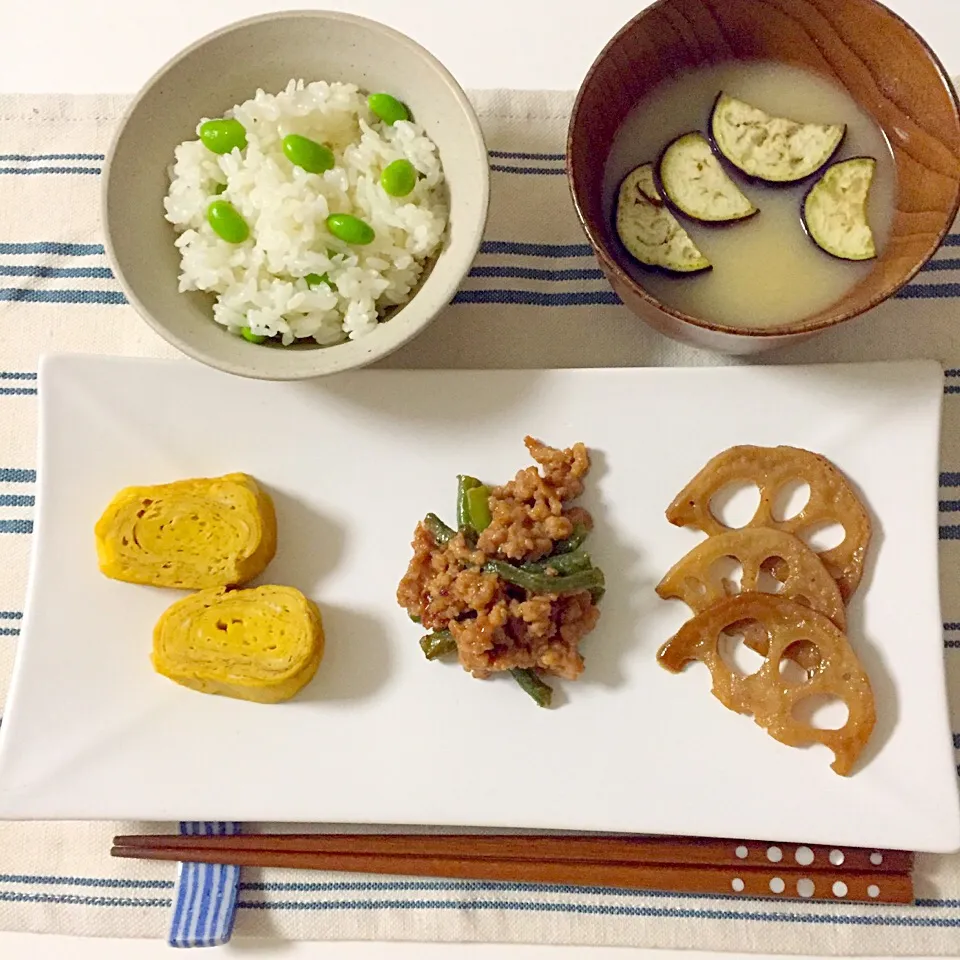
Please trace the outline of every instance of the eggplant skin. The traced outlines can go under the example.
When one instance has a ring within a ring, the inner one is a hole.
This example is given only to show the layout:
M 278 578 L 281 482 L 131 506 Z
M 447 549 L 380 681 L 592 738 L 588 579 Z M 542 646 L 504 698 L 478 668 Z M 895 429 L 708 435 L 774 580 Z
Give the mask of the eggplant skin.
M 661 269 L 676 275 L 690 275 L 712 269 L 712 266 L 664 203 L 656 187 L 652 163 L 645 163 L 628 173 L 619 187 L 615 217 L 615 225 L 617 234 L 630 256 L 644 265 Z
M 817 246 L 828 254 L 839 259 L 854 261 L 870 260 L 876 257 L 875 241 L 867 217 L 867 203 L 876 165 L 875 158 L 862 156 L 847 159 L 830 165 L 806 193 L 801 205 L 801 220 L 806 233 Z
M 710 139 L 715 151 L 740 172 L 754 180 L 774 184 L 795 184 L 817 173 L 834 157 L 846 135 L 846 125 L 803 123 L 786 118 L 773 116 L 722 91 L 713 102 L 708 123 Z
M 676 210 L 690 218 L 705 223 L 729 223 L 742 221 L 759 213 L 758 209 L 727 174 L 708 141 L 698 130 L 681 135 L 668 143 L 655 166 L 659 191 Z

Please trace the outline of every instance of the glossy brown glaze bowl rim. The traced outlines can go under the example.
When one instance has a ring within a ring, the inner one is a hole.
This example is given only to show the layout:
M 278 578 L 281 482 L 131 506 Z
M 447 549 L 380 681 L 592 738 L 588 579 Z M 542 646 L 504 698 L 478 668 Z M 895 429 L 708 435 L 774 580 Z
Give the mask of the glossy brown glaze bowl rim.
M 588 69 L 578 89 L 569 120 L 566 139 L 565 173 L 577 217 L 595 255 L 604 269 L 641 298 L 648 305 L 677 321 L 710 332 L 760 339 L 808 335 L 835 327 L 867 312 L 893 297 L 915 278 L 942 245 L 960 211 L 960 178 L 956 181 L 952 205 L 944 224 L 918 262 L 899 280 L 878 291 L 865 303 L 835 318 L 805 325 L 800 321 L 766 328 L 736 327 L 704 320 L 668 306 L 656 298 L 621 265 L 586 217 L 580 201 L 581 188 L 574 170 L 572 149 L 575 132 L 579 124 L 583 97 L 601 65 L 623 36 L 645 17 L 662 7 L 671 6 L 676 0 L 656 0 L 621 27 L 603 47 Z M 902 17 L 878 0 L 859 0 L 873 7 L 915 38 L 933 66 L 948 97 L 956 125 L 960 131 L 960 97 L 942 61 L 922 35 Z

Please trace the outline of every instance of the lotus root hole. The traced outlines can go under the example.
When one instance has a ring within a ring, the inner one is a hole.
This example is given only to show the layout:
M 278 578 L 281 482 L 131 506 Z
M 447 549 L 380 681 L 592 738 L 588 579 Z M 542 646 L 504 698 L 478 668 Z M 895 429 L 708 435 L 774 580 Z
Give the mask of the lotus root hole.
M 823 694 L 815 694 L 801 699 L 794 704 L 792 711 L 793 718 L 799 722 L 818 730 L 840 730 L 846 725 L 849 715 L 848 707 L 842 699 L 834 696 Z
M 759 621 L 751 619 L 728 625 L 719 635 L 718 648 L 721 660 L 733 673 L 742 677 L 753 675 L 764 665 L 765 658 L 746 645 L 745 640 L 749 634 L 752 643 L 756 643 L 756 638 L 765 636 L 769 646 L 770 638 L 769 632 Z
M 739 560 L 732 556 L 718 557 L 710 567 L 709 576 L 714 582 L 719 583 L 725 595 L 732 596 L 740 594 L 743 574 L 743 567 Z
M 760 565 L 756 586 L 756 591 L 774 594 L 780 593 L 785 587 L 784 581 L 789 571 L 785 560 L 777 556 L 772 556 L 765 559 Z
M 841 523 L 834 521 L 823 521 L 804 528 L 798 532 L 798 536 L 815 552 L 820 553 L 838 547 L 846 539 L 846 531 Z
M 706 593 L 706 585 L 701 581 L 693 577 L 687 577 L 685 580 L 685 584 L 688 590 L 700 597 Z
M 757 485 L 748 481 L 736 481 L 722 487 L 714 493 L 710 501 L 710 511 L 715 519 L 729 528 L 741 528 L 748 525 L 756 515 L 760 502 L 760 491 Z
M 807 682 L 815 673 L 822 659 L 819 647 L 810 641 L 806 640 L 799 640 L 791 643 L 783 652 L 779 665 L 779 673 L 782 679 L 788 683 L 797 685 Z
M 810 499 L 811 489 L 808 483 L 802 480 L 791 480 L 780 486 L 771 504 L 771 516 L 777 522 L 784 522 L 792 519 L 800 514 L 806 506 Z

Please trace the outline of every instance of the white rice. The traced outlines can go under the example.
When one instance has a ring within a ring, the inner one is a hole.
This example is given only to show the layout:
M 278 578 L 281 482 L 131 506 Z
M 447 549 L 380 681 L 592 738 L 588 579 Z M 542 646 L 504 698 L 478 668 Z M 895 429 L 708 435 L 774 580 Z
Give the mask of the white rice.
M 176 148 L 169 192 L 164 202 L 167 219 L 175 226 L 181 259 L 180 291 L 204 291 L 216 294 L 213 318 L 236 334 L 248 327 L 252 335 L 280 336 L 284 345 L 311 338 L 323 346 L 360 337 L 374 330 L 386 309 L 409 301 L 427 260 L 440 249 L 448 216 L 441 164 L 434 144 L 414 121 L 398 121 L 390 127 L 373 116 L 356 85 L 291 80 L 284 91 L 273 96 L 259 89 L 254 97 L 226 112 L 246 128 L 247 148 L 217 156 L 198 139 L 185 141 Z M 336 160 L 335 167 L 319 175 L 291 164 L 282 151 L 282 138 L 294 132 L 331 147 Z M 250 237 L 240 245 L 220 239 L 205 218 L 212 199 L 229 200 L 250 226 Z M 374 228 L 376 238 L 367 246 L 352 246 L 328 234 L 324 222 L 330 213 L 351 213 Z M 384 166 L 405 157 L 420 173 L 414 191 L 401 199 L 388 195 L 378 183 Z M 334 287 L 322 283 L 310 287 L 303 278 L 310 273 L 328 275 Z M 226 188 L 218 197 L 214 189 L 225 182 Z

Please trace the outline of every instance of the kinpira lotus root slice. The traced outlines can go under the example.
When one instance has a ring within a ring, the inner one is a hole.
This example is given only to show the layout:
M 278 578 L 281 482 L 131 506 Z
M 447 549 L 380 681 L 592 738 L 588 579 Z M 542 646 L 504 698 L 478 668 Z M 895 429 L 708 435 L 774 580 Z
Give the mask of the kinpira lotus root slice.
M 835 153 L 844 137 L 847 128 L 842 124 L 801 123 L 784 117 L 773 116 L 722 91 L 714 103 L 710 119 L 710 133 L 717 150 L 732 164 L 746 175 L 769 182 L 788 183 L 799 181 L 815 173 L 825 165 Z
M 694 220 L 717 223 L 742 220 L 755 214 L 759 211 L 727 174 L 705 137 L 700 132 L 692 132 L 680 136 L 667 145 L 659 159 L 658 170 L 661 191 L 673 206 Z
M 701 661 L 710 669 L 713 693 L 727 709 L 753 717 L 756 723 L 777 741 L 796 748 L 821 742 L 835 753 L 832 769 L 842 776 L 850 775 L 873 730 L 876 720 L 874 697 L 868 677 L 844 634 L 824 615 L 775 595 L 760 593 L 744 593 L 715 603 L 687 623 L 658 650 L 658 663 L 672 672 L 679 672 L 690 661 Z M 725 636 L 742 632 L 745 624 L 753 624 L 768 635 L 768 649 L 763 663 L 755 673 L 746 675 L 726 662 L 721 646 Z M 812 698 L 841 699 L 849 712 L 845 724 L 840 729 L 819 729 L 802 718 L 803 702 Z M 798 678 L 796 666 L 803 659 L 802 675 Z M 806 657 L 797 657 L 798 650 L 806 651 Z M 790 669 L 781 669 L 786 660 Z
M 215 478 L 190 479 L 152 486 L 133 486 L 118 492 L 94 527 L 100 569 L 106 576 L 128 582 L 174 588 L 195 589 L 242 584 L 259 575 L 274 557 L 277 537 L 275 511 L 270 497 L 251 477 L 240 472 Z
M 802 220 L 809 237 L 823 250 L 834 257 L 854 261 L 868 260 L 876 256 L 875 240 L 868 220 L 867 205 L 877 161 L 867 157 L 858 157 L 832 164 L 809 190 L 802 204 Z
M 656 188 L 652 163 L 645 163 L 629 173 L 622 182 L 618 194 L 616 217 L 616 229 L 621 241 L 630 255 L 641 263 L 681 274 L 696 273 L 711 269 L 711 264 L 667 207 Z
M 837 583 L 844 601 L 848 600 L 860 581 L 871 534 L 871 523 L 867 512 L 848 480 L 828 459 L 816 453 L 790 446 L 766 447 L 743 445 L 729 448 L 711 459 L 677 495 L 666 511 L 668 521 L 677 526 L 692 526 L 711 536 L 730 530 L 713 512 L 711 502 L 718 492 L 733 485 L 754 484 L 759 490 L 760 500 L 755 514 L 745 526 L 775 528 L 799 537 L 820 527 L 838 524 L 843 527 L 844 537 L 836 546 L 816 552 L 829 573 Z M 775 516 L 778 494 L 790 485 L 805 482 L 809 487 L 809 499 L 801 510 L 788 519 Z M 785 578 L 774 571 L 779 580 Z
M 679 598 L 697 614 L 734 593 L 762 592 L 763 574 L 768 573 L 775 581 L 782 577 L 777 590 L 767 590 L 824 614 L 841 630 L 846 627 L 846 612 L 839 588 L 818 557 L 797 537 L 776 529 L 756 527 L 729 531 L 707 539 L 696 546 L 671 568 L 655 589 L 663 599 Z M 742 568 L 739 588 L 724 577 L 723 564 L 729 558 Z
M 315 604 L 293 587 L 269 585 L 240 590 L 210 589 L 195 593 L 173 604 L 159 619 L 154 630 L 152 660 L 155 671 L 182 685 L 201 692 L 264 703 L 275 703 L 292 698 L 312 679 L 324 653 L 324 635 L 320 611 Z

